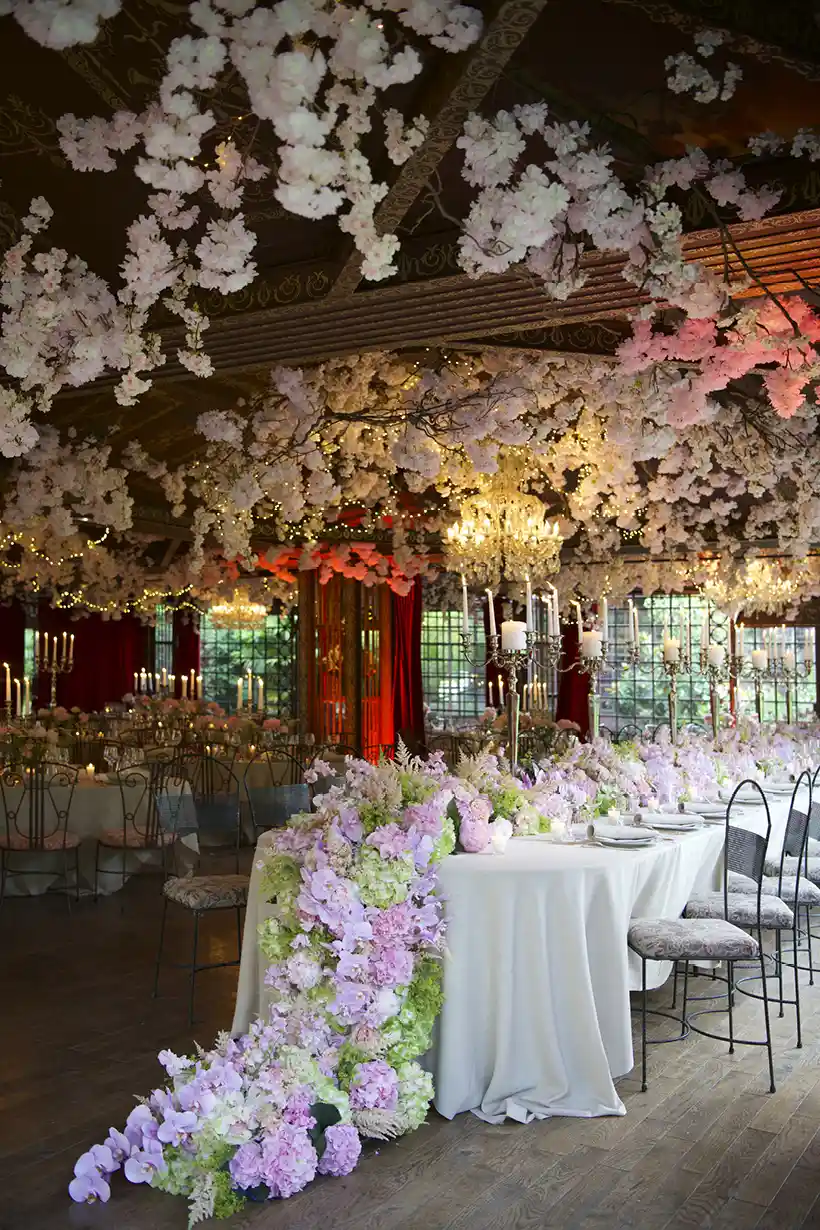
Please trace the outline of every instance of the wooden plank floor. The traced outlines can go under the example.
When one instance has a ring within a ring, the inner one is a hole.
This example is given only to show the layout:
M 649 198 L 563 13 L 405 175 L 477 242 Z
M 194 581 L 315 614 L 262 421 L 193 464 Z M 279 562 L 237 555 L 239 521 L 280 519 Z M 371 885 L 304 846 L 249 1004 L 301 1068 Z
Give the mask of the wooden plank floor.
M 804 991 L 804 1049 L 795 1049 L 793 1009 L 775 1022 L 777 1094 L 768 1096 L 764 1050 L 742 1047 L 732 1058 L 723 1045 L 701 1038 L 652 1050 L 648 1094 L 630 1077 L 620 1083 L 627 1117 L 490 1126 L 467 1114 L 450 1123 L 432 1113 L 426 1126 L 400 1141 L 367 1150 L 359 1169 L 346 1180 L 320 1180 L 290 1201 L 251 1205 L 229 1225 L 265 1230 L 483 1230 L 696 1230 L 789 1230 L 820 1225 L 820 985 Z M 182 1230 L 186 1222 L 184 1202 L 115 1180 L 108 1206 L 72 1206 L 65 1192 L 75 1157 L 114 1125 L 121 1126 L 137 1094 L 148 1092 L 160 1079 L 156 1053 L 163 1046 L 188 1050 L 185 975 L 168 968 L 158 1001 L 150 995 L 160 904 L 156 880 L 142 880 L 96 905 L 86 900 L 69 912 L 62 898 L 7 899 L 0 913 L 0 1230 Z M 229 968 L 201 975 L 194 1037 L 206 1044 L 230 1022 L 237 970 Z M 230 960 L 237 944 L 231 915 L 210 918 L 203 929 L 209 960 Z M 167 935 L 170 959 L 185 960 L 190 949 L 191 920 L 176 910 Z M 746 1000 L 737 1011 L 738 1031 L 760 1023 L 760 1007 Z

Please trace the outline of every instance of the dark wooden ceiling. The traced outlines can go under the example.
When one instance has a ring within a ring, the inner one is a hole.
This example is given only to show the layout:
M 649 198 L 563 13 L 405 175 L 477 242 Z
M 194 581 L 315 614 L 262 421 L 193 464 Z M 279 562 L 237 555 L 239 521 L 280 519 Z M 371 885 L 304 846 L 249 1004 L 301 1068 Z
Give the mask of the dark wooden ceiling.
M 425 186 L 436 175 L 447 214 L 461 218 L 470 202 L 454 143 L 468 112 L 545 99 L 558 119 L 587 119 L 599 139 L 609 141 L 624 172 L 696 144 L 732 156 L 741 154 L 747 134 L 770 128 L 786 133 L 820 122 L 820 5 L 796 0 L 549 0 L 487 0 L 483 40 L 467 55 L 427 54 L 423 74 L 398 95 L 405 114 L 425 113 L 432 121 L 429 139 L 402 169 L 391 168 L 374 148 L 374 169 L 392 185 L 376 216 L 381 227 L 396 229 L 404 241 L 397 278 L 378 286 L 361 282 L 358 259 L 332 219 L 313 223 L 286 213 L 271 199 L 269 182 L 250 185 L 247 214 L 259 237 L 259 277 L 247 290 L 228 299 L 204 298 L 213 323 L 205 340 L 218 374 L 208 381 L 193 380 L 171 360 L 155 374 L 155 388 L 134 408 L 122 412 L 106 383 L 59 398 L 53 422 L 102 431 L 114 426 L 121 440 L 137 435 L 153 453 L 178 461 L 198 447 L 191 427 L 200 410 L 230 404 L 274 362 L 305 363 L 369 348 L 409 348 L 432 345 L 532 345 L 543 349 L 611 353 L 622 338 L 641 295 L 621 279 L 619 259 L 591 256 L 587 286 L 563 304 L 550 301 L 534 281 L 517 273 L 471 281 L 454 262 L 458 231 L 432 206 Z M 56 211 L 50 241 L 78 253 L 98 272 L 116 281 L 125 227 L 141 209 L 145 193 L 126 163 L 114 173 L 81 175 L 68 168 L 59 149 L 55 119 L 68 110 L 82 116 L 142 107 L 161 74 L 163 48 L 184 28 L 183 0 L 128 0 L 94 45 L 55 54 L 32 43 L 7 18 L 2 25 L 3 98 L 0 102 L 0 247 L 14 238 L 32 195 L 45 195 Z M 802 277 L 820 279 L 820 167 L 816 164 L 779 165 L 768 176 L 784 183 L 784 198 L 774 218 L 733 228 L 737 243 L 760 278 L 775 290 L 795 290 Z M 730 30 L 745 78 L 730 103 L 705 107 L 664 90 L 664 57 L 691 48 L 691 34 L 705 24 Z M 694 200 L 687 203 L 687 255 L 718 268 L 724 260 L 720 236 Z M 229 93 L 219 100 L 220 137 L 236 126 L 244 100 Z M 170 326 L 165 337 L 171 355 L 178 340 Z

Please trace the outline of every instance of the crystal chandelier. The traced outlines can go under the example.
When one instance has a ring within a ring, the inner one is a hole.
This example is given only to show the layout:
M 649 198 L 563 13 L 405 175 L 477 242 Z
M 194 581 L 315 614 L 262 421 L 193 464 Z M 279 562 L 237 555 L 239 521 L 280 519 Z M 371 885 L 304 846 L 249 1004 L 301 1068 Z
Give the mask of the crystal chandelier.
M 248 590 L 244 588 L 237 588 L 229 601 L 225 601 L 214 604 L 210 607 L 209 613 L 212 624 L 216 629 L 235 630 L 256 630 L 263 626 L 269 609 L 261 603 L 250 601 Z
M 733 616 L 742 611 L 747 614 L 759 613 L 774 614 L 782 612 L 802 598 L 811 579 L 807 559 L 780 560 L 775 558 L 757 557 L 731 567 L 718 560 L 708 562 L 707 567 L 708 576 L 701 586 L 703 594 L 720 609 Z
M 558 522 L 550 523 L 544 503 L 538 497 L 521 490 L 521 477 L 507 467 L 488 480 L 485 489 L 463 500 L 458 520 L 446 530 L 446 554 L 447 568 L 463 573 L 471 585 L 496 588 L 502 581 L 523 583 L 528 576 L 533 585 L 542 585 L 559 570 L 562 538 Z

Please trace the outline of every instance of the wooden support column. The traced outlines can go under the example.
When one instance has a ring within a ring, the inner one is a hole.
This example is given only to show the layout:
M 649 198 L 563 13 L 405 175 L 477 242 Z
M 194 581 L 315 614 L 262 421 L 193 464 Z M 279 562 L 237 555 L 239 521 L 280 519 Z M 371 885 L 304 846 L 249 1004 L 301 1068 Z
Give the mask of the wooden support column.
M 345 577 L 342 581 L 341 610 L 343 624 L 342 637 L 342 693 L 345 699 L 344 737 L 361 755 L 362 737 L 362 643 L 361 584 L 354 580 Z
M 298 572 L 298 647 L 297 670 L 297 712 L 299 733 L 303 736 L 309 733 L 320 734 L 317 728 L 317 683 L 315 598 L 316 572 L 312 570 Z
M 381 743 L 395 743 L 394 713 L 393 708 L 393 630 L 392 623 L 393 617 L 392 592 L 387 584 L 383 584 L 378 587 L 379 599 L 379 677 L 381 725 Z

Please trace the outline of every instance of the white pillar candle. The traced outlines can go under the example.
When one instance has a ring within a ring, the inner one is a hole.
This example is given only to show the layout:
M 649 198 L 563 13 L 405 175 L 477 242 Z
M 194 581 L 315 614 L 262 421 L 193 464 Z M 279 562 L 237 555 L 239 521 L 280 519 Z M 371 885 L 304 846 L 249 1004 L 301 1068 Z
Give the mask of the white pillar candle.
M 264 711 L 264 681 L 262 677 L 258 677 L 257 682 L 257 707 L 260 712 Z
M 588 659 L 602 658 L 602 636 L 598 629 L 582 631 L 580 646 L 580 657 Z
M 15 716 L 20 717 L 22 716 L 21 695 L 21 685 L 19 679 L 15 678 L 14 680 L 15 694 Z
M 669 663 L 679 663 L 680 659 L 680 642 L 678 638 L 672 637 L 665 635 L 663 642 L 663 661 Z
M 580 644 L 582 640 L 583 630 L 583 620 L 580 602 L 574 600 L 573 605 L 576 609 L 576 618 L 578 639 Z
M 31 713 L 31 685 L 29 677 L 24 677 L 24 717 Z
M 628 598 L 627 603 L 627 641 L 630 646 L 634 646 L 634 606 L 632 598 Z
M 525 625 L 527 631 L 532 632 L 533 628 L 533 608 L 532 610 L 533 599 L 531 582 L 528 574 L 526 580 L 525 609 Z
M 526 624 L 520 621 L 508 620 L 501 623 L 501 646 L 502 650 L 514 651 L 512 650 L 522 651 L 526 649 Z
M 723 646 L 718 644 L 710 643 L 708 647 L 708 661 L 709 665 L 719 668 L 723 665 L 725 657 L 725 650 Z
M 761 671 L 766 671 L 768 664 L 768 655 L 765 648 L 756 648 L 752 650 L 751 658 L 753 670 Z
M 465 575 L 461 573 L 462 599 L 462 631 L 466 637 L 469 632 L 469 618 L 468 595 L 467 584 Z
M 240 677 L 237 681 L 237 710 L 241 710 L 243 703 L 243 678 Z
M 488 603 L 489 631 L 490 636 L 497 636 L 497 631 L 494 607 L 494 599 L 492 590 L 488 588 L 486 592 Z

